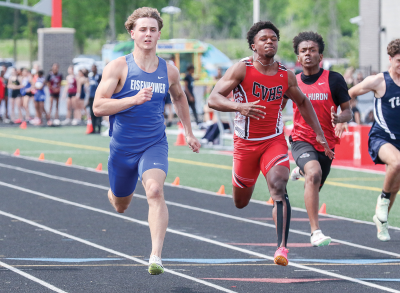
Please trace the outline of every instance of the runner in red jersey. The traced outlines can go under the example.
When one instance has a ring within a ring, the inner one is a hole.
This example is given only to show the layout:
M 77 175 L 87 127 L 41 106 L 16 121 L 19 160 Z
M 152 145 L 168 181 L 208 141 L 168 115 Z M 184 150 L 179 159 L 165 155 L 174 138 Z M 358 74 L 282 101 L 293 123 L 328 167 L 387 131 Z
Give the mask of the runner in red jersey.
M 314 108 L 330 149 L 334 150 L 336 144 L 340 143 L 340 132 L 336 136 L 335 129 L 335 125 L 339 123 L 351 121 L 352 115 L 349 102 L 350 98 L 348 92 L 347 85 L 343 77 L 338 73 L 322 69 L 318 66 L 323 57 L 324 43 L 322 38 L 319 34 L 312 32 L 303 32 L 294 38 L 293 43 L 295 53 L 298 55 L 298 60 L 302 65 L 304 71 L 296 76 L 299 86 L 303 93 L 307 96 Z M 291 180 L 298 180 L 303 174 L 305 177 L 305 190 L 304 197 L 306 207 L 310 221 L 311 231 L 311 235 L 310 242 L 314 247 L 329 245 L 331 241 L 330 237 L 323 234 L 320 230 L 318 220 L 319 198 L 319 192 L 323 185 L 330 171 L 332 159 L 325 155 L 324 149 L 317 141 L 316 134 L 313 130 L 306 122 L 301 115 L 298 108 L 295 104 L 293 107 L 294 119 L 293 118 L 294 125 L 290 139 L 293 156 L 298 166 L 292 171 Z M 340 106 L 342 113 L 337 115 L 337 107 Z
M 286 247 L 290 222 L 291 210 L 286 188 L 289 175 L 288 149 L 283 133 L 283 124 L 281 112 L 283 108 L 283 98 L 285 94 L 297 104 L 302 115 L 318 135 L 316 140 L 325 146 L 326 154 L 332 157 L 334 153 L 329 148 L 310 102 L 300 91 L 294 74 L 274 59 L 278 47 L 279 31 L 271 22 L 261 22 L 252 25 L 247 35 L 249 46 L 254 53 L 252 57 L 244 59 L 231 67 L 215 86 L 209 98 L 209 107 L 219 111 L 230 112 L 236 112 L 235 124 L 233 170 L 232 176 L 234 201 L 237 208 L 243 208 L 248 205 L 252 195 L 256 181 L 261 170 L 266 179 L 271 196 L 274 201 L 273 216 L 277 228 L 278 246 L 274 259 L 276 264 L 285 266 L 288 264 Z M 230 101 L 227 97 L 232 90 L 234 91 L 234 101 Z

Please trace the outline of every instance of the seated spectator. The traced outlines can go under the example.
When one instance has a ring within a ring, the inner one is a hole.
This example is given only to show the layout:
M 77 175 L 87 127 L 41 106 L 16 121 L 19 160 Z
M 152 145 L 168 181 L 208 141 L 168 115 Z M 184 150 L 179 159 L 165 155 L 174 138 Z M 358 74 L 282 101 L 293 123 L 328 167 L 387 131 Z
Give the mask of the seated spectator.
M 207 129 L 205 134 L 201 140 L 201 143 L 204 145 L 211 145 L 216 144 L 216 140 L 217 140 L 220 134 L 220 130 L 217 122 L 213 123 L 215 124 L 210 125 Z M 222 122 L 222 124 L 224 128 L 224 130 L 229 129 L 229 123 L 226 123 Z

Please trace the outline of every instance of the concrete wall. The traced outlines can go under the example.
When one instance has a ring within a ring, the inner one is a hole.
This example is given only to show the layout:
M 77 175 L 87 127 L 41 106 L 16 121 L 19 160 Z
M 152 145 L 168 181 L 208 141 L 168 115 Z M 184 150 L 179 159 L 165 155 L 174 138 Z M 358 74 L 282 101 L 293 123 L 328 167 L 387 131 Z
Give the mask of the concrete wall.
M 359 67 L 371 67 L 371 70 L 376 71 L 380 70 L 380 10 L 380 0 L 359 0 L 359 14 L 362 18 L 361 22 L 359 25 Z
M 38 30 L 38 59 L 40 67 L 45 71 L 45 75 L 47 75 L 53 63 L 58 63 L 61 72 L 65 78 L 67 74 L 68 66 L 72 64 L 72 60 L 74 55 L 74 37 L 75 29 L 69 28 L 42 28 Z
M 400 15 L 400 1 L 396 0 L 381 0 L 381 26 L 382 30 L 381 34 L 381 46 L 380 50 L 381 52 L 380 67 L 380 71 L 387 71 L 389 66 L 389 57 L 387 54 L 387 45 L 394 39 L 400 38 L 400 23 L 399 19 Z

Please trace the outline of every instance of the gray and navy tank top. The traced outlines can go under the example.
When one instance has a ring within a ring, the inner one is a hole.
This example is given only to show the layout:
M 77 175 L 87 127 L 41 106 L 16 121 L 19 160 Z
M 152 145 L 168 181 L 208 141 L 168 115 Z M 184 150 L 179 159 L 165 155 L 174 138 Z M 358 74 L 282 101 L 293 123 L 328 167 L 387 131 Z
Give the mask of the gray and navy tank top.
M 155 72 L 148 73 L 139 68 L 135 62 L 133 53 L 125 56 L 128 67 L 127 77 L 124 86 L 120 92 L 112 95 L 112 99 L 120 99 L 135 96 L 141 89 L 152 86 L 153 90 L 153 95 L 151 100 L 139 105 L 133 106 L 114 115 L 110 115 L 110 134 L 111 138 L 110 146 L 114 147 L 124 152 L 135 153 L 141 152 L 145 150 L 149 147 L 162 140 L 166 140 L 164 120 L 164 114 L 165 99 L 169 88 L 167 66 L 166 61 L 160 57 L 158 67 Z
M 374 99 L 374 115 L 375 121 L 371 128 L 371 132 L 378 132 L 385 133 L 390 136 L 391 139 L 395 139 L 400 140 L 400 87 L 394 82 L 389 73 L 387 71 L 383 73 L 386 85 L 386 91 L 383 97 Z

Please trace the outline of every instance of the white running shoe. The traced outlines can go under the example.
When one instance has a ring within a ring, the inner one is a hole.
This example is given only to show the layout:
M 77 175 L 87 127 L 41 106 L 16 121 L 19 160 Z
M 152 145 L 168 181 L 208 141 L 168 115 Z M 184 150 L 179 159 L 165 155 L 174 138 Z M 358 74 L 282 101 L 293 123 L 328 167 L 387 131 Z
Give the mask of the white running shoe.
M 316 230 L 311 234 L 310 241 L 312 245 L 312 246 L 317 247 L 326 246 L 330 244 L 331 242 L 331 237 L 327 236 L 324 235 L 321 230 Z
M 101 136 L 105 136 L 108 137 L 109 136 L 109 132 L 110 130 L 108 127 L 105 131 L 101 132 Z
M 73 119 L 71 123 L 71 125 L 75 126 L 79 124 L 79 121 L 77 119 Z
M 388 231 L 388 222 L 382 223 L 375 214 L 373 217 L 374 224 L 375 222 L 377 229 L 377 238 L 381 241 L 388 241 L 391 239 L 389 234 Z
M 303 177 L 300 173 L 300 169 L 301 168 L 297 167 L 291 172 L 291 179 L 292 181 L 296 181 L 302 177 Z
M 375 215 L 376 215 L 379 221 L 383 222 L 387 222 L 388 218 L 388 212 L 390 201 L 389 199 L 383 198 L 379 195 L 377 200 L 376 211 Z
M 54 119 L 53 121 L 53 125 L 58 126 L 61 124 L 60 120 L 58 119 Z
M 72 120 L 68 118 L 66 119 L 61 122 L 61 125 L 68 125 L 71 121 Z
M 163 273 L 164 271 L 164 270 L 161 259 L 157 256 L 156 255 L 152 255 L 149 260 L 149 264 L 148 271 L 151 275 L 158 275 Z

